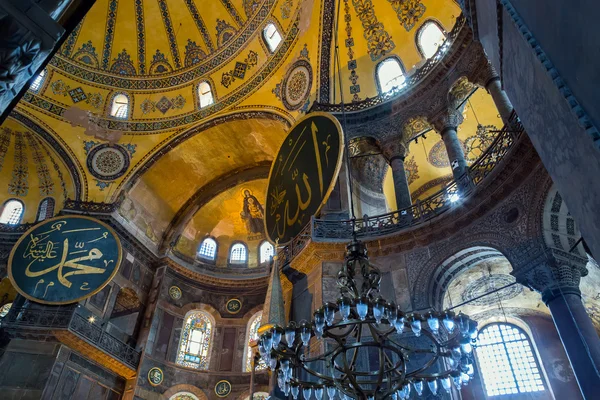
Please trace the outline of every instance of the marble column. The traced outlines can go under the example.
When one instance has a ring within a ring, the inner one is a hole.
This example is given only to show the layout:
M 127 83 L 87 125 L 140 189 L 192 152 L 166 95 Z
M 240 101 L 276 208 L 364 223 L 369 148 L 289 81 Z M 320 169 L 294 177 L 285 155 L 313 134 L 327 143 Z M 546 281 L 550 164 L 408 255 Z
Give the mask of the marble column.
M 505 91 L 503 90 L 501 80 L 496 71 L 488 60 L 475 75 L 474 82 L 478 85 L 485 88 L 491 96 L 502 120 L 505 125 L 509 125 L 510 117 L 514 109 L 512 104 Z
M 460 182 L 465 179 L 460 179 L 467 171 L 467 164 L 463 148 L 457 136 L 457 128 L 463 120 L 462 113 L 453 106 L 450 106 L 436 117 L 429 121 L 441 136 L 444 143 L 452 171 L 455 180 Z
M 550 310 L 553 320 L 566 352 L 575 375 L 582 394 L 585 399 L 597 399 L 600 386 L 600 340 L 592 322 L 586 311 L 581 299 L 579 284 L 581 277 L 587 275 L 587 269 L 582 262 L 569 262 L 558 259 L 553 259 L 542 263 L 530 269 L 525 273 L 513 272 L 518 281 L 541 293 L 543 300 Z
M 392 171 L 396 200 L 396 209 L 400 210 L 411 207 L 412 203 L 404 162 L 407 152 L 407 146 L 397 138 L 396 139 L 381 143 L 381 148 L 384 156 L 390 165 Z

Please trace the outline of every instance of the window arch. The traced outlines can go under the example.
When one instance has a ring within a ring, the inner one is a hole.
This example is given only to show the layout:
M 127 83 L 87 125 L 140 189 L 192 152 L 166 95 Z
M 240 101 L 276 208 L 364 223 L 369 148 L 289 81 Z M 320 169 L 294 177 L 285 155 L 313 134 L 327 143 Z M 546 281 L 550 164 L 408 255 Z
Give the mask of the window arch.
M 5 203 L 0 216 L 0 223 L 10 225 L 16 225 L 20 224 L 23 216 L 24 211 L 24 207 L 23 203 L 19 200 L 15 199 L 10 199 Z
M 51 197 L 47 197 L 41 201 L 39 205 L 37 214 L 36 221 L 42 221 L 46 219 L 51 218 L 54 214 L 55 200 Z
M 533 350 L 531 342 L 527 334 L 521 329 L 514 325 L 506 323 L 494 323 L 484 327 L 478 335 L 478 345 L 476 351 L 478 365 L 481 371 L 487 396 L 493 396 L 545 391 L 545 387 L 537 358 Z
M 128 96 L 122 93 L 120 93 L 113 96 L 112 103 L 110 112 L 110 116 L 117 118 L 123 119 L 127 118 L 129 110 L 129 100 Z
M 44 69 L 36 76 L 30 85 L 29 90 L 33 91 L 34 92 L 38 92 L 40 89 L 45 79 L 46 74 L 46 70 Z
M 247 262 L 248 254 L 246 245 L 242 243 L 236 243 L 231 246 L 229 260 L 230 264 L 244 264 Z
M 195 310 L 187 313 L 184 319 L 184 323 L 181 335 L 177 363 L 184 366 L 202 370 L 207 370 L 209 366 L 209 362 L 213 331 L 214 321 L 206 312 Z
M 419 29 L 416 35 L 417 43 L 417 47 L 419 51 L 424 58 L 430 58 L 434 56 L 440 47 L 442 47 L 447 37 L 442 27 L 435 21 L 429 20 L 424 22 L 422 26 Z
M 377 83 L 381 94 L 385 94 L 393 89 L 398 89 L 404 87 L 406 84 L 406 79 L 404 75 L 404 70 L 399 60 L 395 57 L 389 57 L 382 61 L 377 65 L 376 74 Z
M 244 372 L 252 372 L 252 363 L 253 353 L 251 345 L 259 339 L 258 330 L 261 324 L 262 318 L 262 311 L 259 311 L 252 316 L 249 321 L 247 326 L 246 337 L 246 342 L 244 356 L 244 363 L 242 367 Z M 256 366 L 256 370 L 263 370 L 267 368 L 267 367 L 261 356 L 258 363 Z
M 199 105 L 200 109 L 210 106 L 214 103 L 214 97 L 212 91 L 211 85 L 206 81 L 201 81 L 198 86 L 198 91 Z
M 270 22 L 265 27 L 263 30 L 263 37 L 268 47 L 270 52 L 273 53 L 277 48 L 282 41 L 282 37 L 277 28 L 274 24 Z
M 269 242 L 265 240 L 260 244 L 259 249 L 259 263 L 261 264 L 269 261 L 273 258 L 274 254 L 274 246 Z
M 198 257 L 204 259 L 213 261 L 216 259 L 217 251 L 217 243 L 212 237 L 208 237 L 203 240 L 198 249 L 197 254 Z

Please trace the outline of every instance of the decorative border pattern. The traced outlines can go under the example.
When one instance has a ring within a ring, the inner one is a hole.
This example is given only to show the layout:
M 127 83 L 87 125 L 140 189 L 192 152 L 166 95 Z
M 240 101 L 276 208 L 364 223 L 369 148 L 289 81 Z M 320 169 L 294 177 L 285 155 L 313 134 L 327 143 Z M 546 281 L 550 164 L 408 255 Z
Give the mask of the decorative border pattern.
M 304 59 L 300 59 L 293 64 L 288 71 L 283 79 L 281 87 L 281 99 L 285 107 L 290 111 L 297 110 L 303 107 L 303 106 L 310 95 L 312 86 L 313 76 L 312 68 L 310 63 Z M 295 82 L 291 82 L 292 74 L 299 68 L 303 68 L 308 71 L 307 82 L 305 88 L 295 88 L 303 91 L 300 93 L 301 101 L 292 104 L 287 98 L 288 90 L 288 86 L 293 85 Z
M 368 52 L 372 61 L 376 61 L 384 57 L 392 51 L 396 47 L 392 39 L 385 29 L 383 24 L 379 22 L 375 13 L 372 0 L 352 0 L 354 8 L 362 24 L 364 32 L 363 36 L 367 41 Z
M 145 76 L 141 79 L 133 79 L 107 73 L 101 70 L 92 70 L 76 64 L 71 60 L 57 55 L 51 59 L 50 64 L 58 69 L 85 81 L 107 86 L 117 89 L 140 90 L 152 90 L 168 88 L 184 84 L 197 79 L 220 67 L 231 58 L 244 49 L 248 40 L 253 37 L 256 31 L 269 16 L 275 0 L 265 0 L 254 17 L 238 35 L 238 36 L 230 41 L 230 45 L 224 47 L 215 54 L 210 56 L 204 63 L 194 65 L 187 70 L 177 75 L 157 78 Z
M 61 52 L 65 57 L 69 57 L 72 53 L 73 49 L 78 37 L 81 30 L 82 25 L 85 20 L 85 15 L 82 20 L 78 23 L 69 36 L 62 47 Z
M 11 181 L 8 185 L 8 194 L 15 195 L 21 197 L 27 196 L 29 187 L 28 180 L 28 161 L 27 156 L 25 153 L 26 145 L 23 138 L 23 134 L 19 132 L 13 132 L 15 137 L 14 152 L 14 163 Z
M 354 39 L 352 36 L 352 28 L 351 21 L 350 8 L 348 2 L 350 0 L 344 0 L 344 8 L 346 27 L 347 38 L 345 41 L 345 46 L 347 49 L 347 53 L 349 60 L 347 64 L 348 69 L 350 72 L 349 80 L 351 81 L 350 92 L 353 95 L 352 102 L 356 102 L 362 99 L 357 95 L 360 91 L 360 86 L 358 83 L 358 75 L 356 74 L 357 64 L 357 60 L 354 59 Z
M 94 147 L 88 153 L 86 162 L 89 172 L 95 177 L 101 180 L 106 181 L 112 181 L 124 175 L 129 167 L 130 163 L 130 156 L 127 150 L 121 146 L 117 145 L 102 144 Z M 100 150 L 111 149 L 118 152 L 122 155 L 123 159 L 123 164 L 118 171 L 111 175 L 103 175 L 98 172 L 94 163 L 94 157 Z
M 39 190 L 40 196 L 48 196 L 54 194 L 54 183 L 50 175 L 48 167 L 45 162 L 44 156 L 41 151 L 41 146 L 35 137 L 29 133 L 25 135 L 28 141 L 31 151 L 39 182 Z
M 174 61 L 177 68 L 181 68 L 181 62 L 177 45 L 176 36 L 172 23 L 168 9 L 167 5 L 166 0 L 158 0 L 160 10 L 163 21 L 167 35 L 169 40 L 169 44 L 172 56 Z M 198 15 L 198 18 L 196 18 L 197 24 L 200 19 Z M 186 0 L 187 4 L 191 0 Z
M 146 74 L 146 65 L 145 58 L 146 54 L 145 37 L 145 27 L 143 9 L 143 0 L 135 0 L 135 11 L 136 25 L 137 35 L 138 57 L 138 68 L 140 74 Z
M 102 56 L 102 69 L 109 70 L 109 65 L 112 47 L 114 36 L 115 26 L 117 14 L 118 4 L 118 0 L 110 0 L 108 5 L 107 20 L 105 30 L 105 35 Z
M 2 170 L 4 163 L 5 157 L 10 145 L 12 135 L 10 130 L 7 128 L 0 128 L 0 171 Z
M 221 2 L 238 25 L 240 27 L 242 27 L 244 23 L 243 19 L 242 19 L 232 3 L 231 0 L 220 0 Z
M 208 31 L 205 24 L 196 7 L 194 0 L 184 0 L 194 20 L 199 31 L 202 36 L 206 46 L 209 51 L 212 52 L 215 50 L 214 44 L 213 44 Z M 180 66 L 178 63 L 178 69 Z M 164 2 L 164 0 L 159 1 Z
M 319 103 L 330 103 L 330 72 L 331 46 L 333 31 L 333 22 L 335 0 L 324 0 L 323 3 L 321 39 L 319 43 L 320 47 L 320 65 L 319 90 Z

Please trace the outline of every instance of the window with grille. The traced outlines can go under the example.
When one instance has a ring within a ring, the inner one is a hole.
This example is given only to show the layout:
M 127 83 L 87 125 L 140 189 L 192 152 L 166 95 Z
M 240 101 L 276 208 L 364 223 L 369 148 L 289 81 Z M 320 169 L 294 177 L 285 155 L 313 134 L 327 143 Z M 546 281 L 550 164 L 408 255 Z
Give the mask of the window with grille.
M 5 224 L 12 225 L 16 225 L 20 224 L 23 214 L 23 203 L 18 200 L 13 199 L 6 202 L 2 211 L 0 215 L 0 223 Z
M 127 118 L 128 112 L 128 107 L 129 101 L 127 96 L 123 94 L 118 94 L 113 98 L 112 105 L 110 115 L 117 118 L 123 118 L 121 119 Z
M 478 345 L 476 350 L 478 366 L 482 373 L 485 389 L 488 396 L 495 396 L 544 391 L 545 387 L 539 365 L 535 355 L 529 338 L 523 330 L 511 324 L 491 324 L 482 329 L 478 336 Z
M 245 245 L 240 243 L 236 243 L 231 247 L 230 254 L 230 263 L 235 264 L 242 264 L 246 262 L 247 260 L 247 250 Z
M 37 75 L 31 84 L 29 88 L 29 90 L 36 92 L 38 92 L 42 85 L 44 81 L 46 73 L 46 70 L 42 70 L 39 75 Z
M 52 217 L 54 212 L 54 199 L 49 197 L 50 198 L 47 198 L 43 199 L 38 208 L 37 219 L 35 220 L 39 221 L 43 221 L 44 220 Z
M 282 38 L 276 26 L 272 23 L 268 23 L 265 27 L 263 31 L 263 36 L 266 43 L 271 53 L 275 51 L 282 40 Z
M 199 104 L 201 109 L 211 105 L 214 103 L 214 98 L 212 92 L 211 86 L 208 82 L 204 81 L 199 84 L 198 86 Z
M 198 257 L 210 260 L 215 260 L 216 256 L 217 247 L 217 243 L 214 239 L 210 238 L 204 239 L 199 248 L 197 253 Z
M 274 246 L 270 243 L 268 241 L 264 241 L 259 247 L 260 261 L 261 264 L 270 261 L 271 259 L 274 255 Z
M 184 366 L 205 370 L 209 368 L 209 357 L 212 338 L 212 322 L 207 313 L 200 311 L 192 311 L 186 315 L 183 328 L 181 335 L 179 350 L 177 358 L 177 363 Z
M 389 57 L 377 65 L 377 76 L 378 84 L 382 94 L 386 93 L 394 89 L 404 88 L 406 79 L 400 62 L 395 57 Z
M 426 21 L 420 29 L 417 35 L 417 46 L 423 57 L 430 58 L 434 56 L 438 50 L 444 43 L 446 39 L 446 35 L 438 24 L 433 21 Z
M 245 372 L 252 372 L 252 366 L 253 350 L 251 346 L 253 342 L 259 341 L 258 330 L 261 324 L 262 318 L 262 311 L 260 311 L 250 318 L 247 328 L 247 337 L 245 353 L 244 361 L 244 365 L 243 367 Z M 256 370 L 263 370 L 267 367 L 261 356 L 256 366 Z

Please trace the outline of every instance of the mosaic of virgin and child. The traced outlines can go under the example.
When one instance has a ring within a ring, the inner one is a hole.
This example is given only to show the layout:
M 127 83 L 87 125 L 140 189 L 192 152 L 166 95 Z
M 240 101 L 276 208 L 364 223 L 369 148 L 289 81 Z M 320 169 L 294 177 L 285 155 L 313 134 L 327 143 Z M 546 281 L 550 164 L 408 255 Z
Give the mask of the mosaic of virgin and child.
M 261 239 L 264 235 L 264 211 L 263 206 L 259 203 L 258 199 L 254 196 L 250 190 L 246 189 L 243 192 L 243 208 L 240 214 L 241 218 L 245 222 L 248 234 L 253 239 Z

